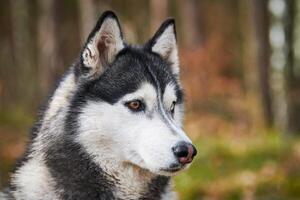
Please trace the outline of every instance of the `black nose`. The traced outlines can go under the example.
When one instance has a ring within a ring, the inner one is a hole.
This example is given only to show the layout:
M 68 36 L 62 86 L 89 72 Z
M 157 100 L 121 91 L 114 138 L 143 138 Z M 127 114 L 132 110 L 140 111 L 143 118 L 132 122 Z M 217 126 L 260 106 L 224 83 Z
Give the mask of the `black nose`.
M 191 162 L 192 162 L 193 158 L 197 153 L 197 151 L 195 147 L 192 144 L 184 142 L 180 142 L 174 147 L 172 149 L 179 162 L 182 164 L 187 164 Z

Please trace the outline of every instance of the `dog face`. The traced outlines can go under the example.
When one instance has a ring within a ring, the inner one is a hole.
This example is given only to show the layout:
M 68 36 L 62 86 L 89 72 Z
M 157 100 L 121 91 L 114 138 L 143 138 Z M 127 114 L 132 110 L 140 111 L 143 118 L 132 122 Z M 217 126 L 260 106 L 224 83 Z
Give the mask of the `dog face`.
M 156 174 L 171 175 L 187 167 L 194 157 L 196 150 L 182 129 L 183 107 L 183 95 L 179 81 L 179 70 L 174 20 L 165 21 L 151 40 L 143 46 L 133 47 L 124 43 L 118 20 L 112 12 L 107 12 L 102 15 L 95 28 L 90 35 L 81 55 L 80 65 L 76 69 L 80 88 L 75 96 L 70 112 L 78 113 L 76 120 L 77 126 L 76 139 L 93 158 L 100 163 L 107 162 L 108 160 L 130 164 L 146 169 Z

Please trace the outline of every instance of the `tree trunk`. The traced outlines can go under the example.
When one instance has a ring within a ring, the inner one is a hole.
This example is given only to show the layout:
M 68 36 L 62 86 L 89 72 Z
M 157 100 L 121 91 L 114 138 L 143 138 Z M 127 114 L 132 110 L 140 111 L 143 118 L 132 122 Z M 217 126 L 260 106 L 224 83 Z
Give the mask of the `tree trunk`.
M 184 34 L 183 41 L 183 45 L 186 47 L 196 47 L 200 44 L 202 39 L 202 35 L 200 33 L 200 27 L 201 23 L 198 19 L 199 11 L 199 5 L 198 5 L 200 1 L 194 0 L 190 0 L 186 1 L 179 1 L 180 13 L 181 13 L 182 29 Z
M 239 1 L 239 23 L 240 29 L 242 33 L 240 34 L 243 36 L 242 40 L 244 41 L 241 45 L 241 55 L 243 70 L 243 80 L 245 87 L 246 92 L 245 103 L 248 109 L 247 111 L 251 117 L 250 126 L 255 128 L 252 130 L 256 132 L 256 128 L 264 126 L 263 120 L 264 118 L 264 114 L 261 109 L 260 92 L 258 89 L 258 83 L 259 81 L 258 76 L 259 72 L 258 71 L 258 67 L 253 67 L 257 65 L 257 49 L 255 45 L 256 38 L 255 34 L 255 30 L 253 30 L 253 22 L 254 18 L 252 16 L 252 5 L 250 1 Z
M 252 0 L 253 4 L 253 13 L 255 30 L 256 34 L 257 46 L 257 63 L 259 75 L 259 84 L 261 96 L 261 101 L 262 109 L 264 114 L 265 124 L 270 127 L 273 123 L 273 114 L 271 97 L 270 78 L 270 53 L 269 36 L 269 24 L 268 5 L 268 1 L 258 0 Z
M 164 20 L 167 18 L 168 12 L 168 0 L 150 0 L 150 29 L 151 33 L 154 33 L 158 28 L 163 21 Z
M 79 0 L 79 7 L 80 13 L 79 11 L 80 17 L 80 23 L 81 29 L 80 27 L 81 32 L 80 37 L 82 45 L 86 40 L 88 36 L 96 22 L 96 5 L 93 0 Z
M 40 84 L 40 90 L 43 97 L 48 94 L 53 84 L 56 70 L 60 65 L 57 48 L 57 44 L 55 30 L 55 0 L 44 0 L 42 1 L 38 1 L 38 5 L 40 12 L 38 23 L 38 47 L 39 51 L 38 60 L 38 64 Z
M 300 78 L 296 71 L 295 66 L 300 64 L 296 62 L 294 54 L 294 35 L 295 25 L 295 19 L 294 21 L 296 10 L 295 12 L 296 4 L 300 2 L 292 0 L 286 0 L 286 16 L 284 20 L 285 24 L 286 45 L 287 47 L 287 60 L 285 68 L 286 89 L 287 101 L 287 132 L 292 133 L 300 133 L 300 122 L 299 124 L 300 116 L 300 98 L 299 100 L 300 92 Z
M 30 95 L 27 94 L 30 90 L 30 86 L 28 81 L 31 76 L 33 61 L 32 52 L 32 46 L 29 27 L 29 16 L 28 5 L 26 0 L 20 0 L 16 1 L 14 0 L 9 1 L 11 5 L 12 27 L 12 33 L 14 65 L 14 71 L 16 90 L 14 93 L 16 99 L 21 100 L 20 104 L 25 103 L 25 104 L 29 103 L 30 99 Z M 23 84 L 26 82 L 28 84 Z

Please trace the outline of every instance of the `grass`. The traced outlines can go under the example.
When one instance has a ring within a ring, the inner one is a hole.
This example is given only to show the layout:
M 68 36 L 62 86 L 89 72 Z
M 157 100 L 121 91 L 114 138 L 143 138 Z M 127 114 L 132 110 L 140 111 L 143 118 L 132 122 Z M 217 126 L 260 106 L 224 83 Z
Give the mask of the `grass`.
M 206 136 L 199 138 L 196 144 L 199 153 L 189 170 L 181 174 L 175 178 L 175 186 L 180 195 L 181 199 L 193 200 L 202 199 L 214 199 L 231 200 L 238 199 L 289 200 L 300 199 L 300 163 L 300 138 L 283 138 L 277 133 L 265 134 L 235 138 L 229 137 L 211 137 Z

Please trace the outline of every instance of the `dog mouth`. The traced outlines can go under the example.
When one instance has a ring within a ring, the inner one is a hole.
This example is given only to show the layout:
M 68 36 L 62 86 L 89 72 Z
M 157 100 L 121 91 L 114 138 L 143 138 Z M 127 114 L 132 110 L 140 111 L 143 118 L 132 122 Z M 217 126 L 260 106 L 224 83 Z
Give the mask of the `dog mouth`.
M 174 173 L 179 171 L 183 168 L 161 168 L 160 170 L 165 172 Z
M 176 165 L 172 166 L 172 164 L 170 167 L 166 168 L 160 168 L 160 170 L 166 172 L 171 173 L 175 173 L 183 169 L 184 169 L 185 165 Z

